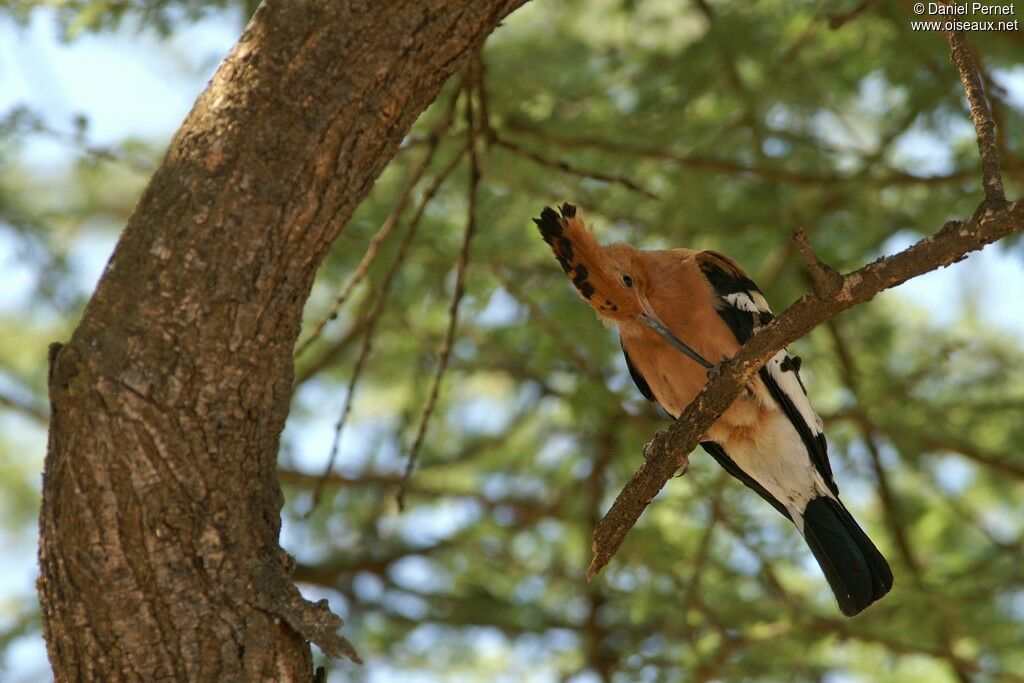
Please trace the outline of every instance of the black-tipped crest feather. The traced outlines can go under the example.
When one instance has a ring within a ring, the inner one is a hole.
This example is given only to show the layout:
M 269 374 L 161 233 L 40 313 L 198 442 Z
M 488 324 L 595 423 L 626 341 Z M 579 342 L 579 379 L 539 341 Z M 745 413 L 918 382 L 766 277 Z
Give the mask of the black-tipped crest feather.
M 577 217 L 577 206 L 564 202 L 559 209 L 560 214 L 550 207 L 544 207 L 539 218 L 533 219 L 544 241 L 550 246 L 563 270 L 570 275 L 570 279 L 583 298 L 589 300 L 595 291 L 594 285 L 588 281 L 589 271 L 582 263 L 578 263 L 571 236 L 575 232 L 578 240 L 582 234 L 589 236 L 585 228 L 577 227 L 571 228 L 568 221 Z

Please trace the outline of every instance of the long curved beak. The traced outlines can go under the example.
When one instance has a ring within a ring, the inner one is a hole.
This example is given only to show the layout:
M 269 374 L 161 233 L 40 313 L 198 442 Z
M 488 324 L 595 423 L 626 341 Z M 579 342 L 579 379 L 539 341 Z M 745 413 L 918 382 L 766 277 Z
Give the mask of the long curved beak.
M 698 353 L 675 336 L 659 318 L 645 296 L 638 294 L 637 297 L 643 311 L 638 317 L 639 321 L 647 325 L 661 336 L 669 343 L 706 369 L 711 370 L 714 366 Z

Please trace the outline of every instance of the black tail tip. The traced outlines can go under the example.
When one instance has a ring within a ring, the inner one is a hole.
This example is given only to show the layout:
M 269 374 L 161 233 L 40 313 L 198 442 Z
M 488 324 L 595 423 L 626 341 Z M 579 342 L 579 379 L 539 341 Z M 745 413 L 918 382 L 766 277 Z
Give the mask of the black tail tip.
M 849 617 L 855 616 L 888 593 L 893 584 L 893 576 L 888 563 L 838 499 L 827 497 L 820 497 L 808 502 L 803 515 L 805 539 L 822 569 L 834 593 L 842 613 Z

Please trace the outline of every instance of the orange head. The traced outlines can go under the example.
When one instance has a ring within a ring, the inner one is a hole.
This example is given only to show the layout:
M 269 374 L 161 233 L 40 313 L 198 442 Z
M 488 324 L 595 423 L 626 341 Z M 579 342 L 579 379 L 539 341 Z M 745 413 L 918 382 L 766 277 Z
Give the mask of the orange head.
M 567 203 L 560 207 L 560 215 L 550 208 L 544 208 L 539 219 L 534 219 L 544 239 L 552 249 L 559 263 L 570 279 L 582 298 L 594 308 L 600 316 L 617 321 L 638 319 L 643 313 L 647 290 L 647 274 L 641 256 L 641 251 L 622 243 L 602 247 L 577 214 L 576 207 Z
M 647 326 L 703 367 L 711 369 L 712 364 L 679 339 L 658 317 L 649 300 L 651 280 L 651 273 L 646 266 L 645 252 L 621 243 L 602 247 L 577 215 L 576 207 L 567 203 L 560 207 L 560 215 L 550 208 L 544 208 L 539 219 L 534 219 L 542 236 L 552 249 L 558 261 L 580 294 L 602 317 L 619 322 L 634 321 Z

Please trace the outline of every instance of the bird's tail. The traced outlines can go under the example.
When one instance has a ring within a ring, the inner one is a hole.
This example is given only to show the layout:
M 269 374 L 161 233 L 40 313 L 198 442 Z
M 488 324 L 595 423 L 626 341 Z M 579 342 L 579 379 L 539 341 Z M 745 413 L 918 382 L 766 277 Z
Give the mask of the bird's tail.
M 806 507 L 803 517 L 805 539 L 835 595 L 841 611 L 847 616 L 855 615 L 886 594 L 892 588 L 893 576 L 886 560 L 840 501 L 834 498 L 822 496 L 810 501 Z

